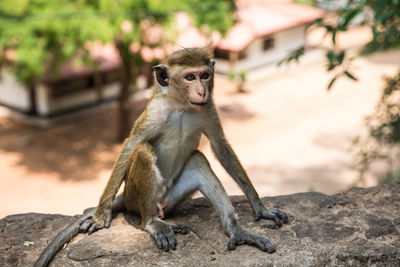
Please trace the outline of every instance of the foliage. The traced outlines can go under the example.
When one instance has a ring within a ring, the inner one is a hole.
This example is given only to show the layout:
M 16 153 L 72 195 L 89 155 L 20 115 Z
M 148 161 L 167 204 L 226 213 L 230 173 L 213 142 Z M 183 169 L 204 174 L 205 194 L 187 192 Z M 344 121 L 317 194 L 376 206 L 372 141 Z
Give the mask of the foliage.
M 14 0 L 14 1 L 0 1 L 0 69 L 7 67 L 16 77 L 30 88 L 34 87 L 38 79 L 44 76 L 54 76 L 58 74 L 59 67 L 65 62 L 73 60 L 78 61 L 91 67 L 95 67 L 97 63 L 93 61 L 89 55 L 90 42 L 113 43 L 117 49 L 122 64 L 119 101 L 120 121 L 119 140 L 123 139 L 129 131 L 130 125 L 127 113 L 129 90 L 129 86 L 134 83 L 138 69 L 145 63 L 141 49 L 161 47 L 174 40 L 174 30 L 173 23 L 176 13 L 182 11 L 192 17 L 195 25 L 199 26 L 205 35 L 217 30 L 224 33 L 233 25 L 233 18 L 232 13 L 234 6 L 233 0 L 216 1 L 210 0 L 94 0 Z M 159 32 L 152 38 L 148 32 Z
M 396 170 L 387 172 L 379 181 L 380 184 L 387 184 L 392 183 L 398 181 L 400 181 L 400 169 L 398 169 Z
M 334 73 L 332 78 L 328 84 L 327 89 L 330 90 L 339 77 L 345 77 L 357 81 L 356 77 L 351 70 L 351 62 L 353 58 L 349 56 L 346 52 L 338 47 L 336 41 L 337 35 L 341 32 L 347 32 L 353 24 L 361 23 L 369 26 L 371 30 L 373 38 L 362 50 L 360 54 L 366 54 L 400 46 L 400 0 L 348 0 L 347 4 L 337 12 L 337 19 L 332 20 L 331 17 L 316 19 L 307 26 L 312 27 L 317 27 L 325 29 L 326 33 L 330 36 L 332 47 L 326 50 L 327 70 Z M 303 54 L 305 47 L 301 47 L 291 52 L 291 53 L 279 63 L 288 63 L 292 61 L 298 61 Z
M 17 1 L 2 1 L 0 5 L 0 49 L 3 66 L 9 58 L 10 63 L 8 66 L 16 75 L 18 79 L 27 84 L 31 83 L 46 72 L 53 71 L 55 67 L 76 55 L 78 50 L 84 47 L 85 41 L 97 39 L 104 41 L 108 41 L 111 37 L 111 31 L 108 25 L 95 16 L 91 16 L 93 9 L 89 6 L 83 5 L 79 5 L 77 1 L 59 0 L 54 1 L 36 0 L 19 0 Z M 16 54 L 7 59 L 6 54 Z M 72 15 L 77 13 L 81 14 L 78 16 Z
M 357 77 L 352 73 L 351 64 L 353 58 L 337 46 L 336 39 L 338 34 L 348 31 L 355 24 L 369 25 L 373 39 L 361 49 L 360 55 L 365 55 L 373 52 L 395 48 L 400 46 L 400 0 L 348 0 L 346 5 L 339 9 L 335 20 L 330 16 L 313 21 L 309 26 L 311 30 L 314 27 L 323 28 L 330 38 L 331 47 L 326 50 L 326 70 L 335 73 L 327 86 L 328 91 L 332 88 L 335 82 L 341 77 L 345 77 L 357 81 Z M 365 120 L 369 131 L 366 136 L 358 136 L 353 139 L 352 150 L 355 155 L 355 166 L 359 173 L 359 182 L 364 180 L 366 173 L 374 163 L 383 162 L 388 166 L 388 172 L 382 177 L 381 182 L 388 182 L 400 180 L 400 87 L 400 72 L 392 77 L 386 77 L 386 85 L 382 92 L 381 98 L 375 109 L 374 113 Z M 280 64 L 299 60 L 304 53 L 304 47 L 300 47 L 289 54 Z
M 79 51 L 85 51 L 85 42 L 99 40 L 103 42 L 112 42 L 118 36 L 127 47 L 134 41 L 144 46 L 146 38 L 142 38 L 147 28 L 140 24 L 147 19 L 152 24 L 159 24 L 163 26 L 165 31 L 171 28 L 171 22 L 175 13 L 181 10 L 185 11 L 194 18 L 196 25 L 206 24 L 209 31 L 218 30 L 225 32 L 233 23 L 231 12 L 233 5 L 233 1 L 207 1 L 191 0 L 187 1 L 177 0 L 166 1 L 158 0 L 56 0 L 49 1 L 42 0 L 15 0 L 13 1 L 0 1 L 0 63 L 7 63 L 6 53 L 15 52 L 16 56 L 12 60 L 12 69 L 18 78 L 25 83 L 29 83 L 46 73 L 53 70 L 62 63 L 76 56 Z M 124 32 L 120 25 L 128 19 L 133 25 L 131 32 Z M 125 55 L 135 62 L 140 63 L 142 59 L 138 53 L 133 55 L 127 51 Z M 149 43 L 153 47 L 160 43 Z M 81 55 L 80 59 L 87 59 Z
M 238 71 L 233 71 L 229 72 L 228 77 L 231 80 L 236 84 L 236 88 L 237 92 L 242 93 L 246 93 L 245 85 L 247 77 L 247 71 L 245 70 L 242 70 Z
M 380 179 L 381 184 L 397 180 L 400 180 L 400 160 L 399 162 L 400 154 L 400 72 L 395 76 L 386 78 L 386 85 L 382 92 L 382 95 L 375 109 L 374 113 L 366 118 L 366 124 L 369 131 L 367 136 L 359 136 L 353 139 L 352 149 L 355 156 L 355 166 L 359 173 L 359 181 L 364 181 L 366 172 L 370 169 L 373 164 L 380 162 L 386 164 L 388 170 L 384 176 Z
M 379 141 L 381 141 L 390 144 L 400 144 L 400 73 L 398 73 L 397 76 L 391 77 L 386 78 L 386 86 L 383 91 L 383 94 L 373 115 L 369 117 L 368 121 L 370 128 L 370 135 Z
M 317 0 L 293 0 L 294 3 L 304 5 L 314 6 L 316 4 Z
M 303 46 L 289 52 L 287 56 L 278 62 L 278 66 L 282 66 L 281 65 L 286 63 L 286 64 L 290 62 L 294 61 L 297 63 L 298 63 L 300 58 L 304 55 L 305 51 L 305 47 Z

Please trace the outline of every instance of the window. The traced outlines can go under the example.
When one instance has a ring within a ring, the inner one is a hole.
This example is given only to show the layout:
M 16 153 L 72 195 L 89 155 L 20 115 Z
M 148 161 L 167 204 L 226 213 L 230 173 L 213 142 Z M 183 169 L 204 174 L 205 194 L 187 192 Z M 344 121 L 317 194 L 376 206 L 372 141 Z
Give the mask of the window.
M 72 94 L 79 92 L 86 91 L 95 90 L 95 79 L 93 73 L 84 74 L 79 76 L 71 77 L 65 77 L 61 79 L 54 80 L 47 83 L 50 88 L 52 88 L 51 93 L 54 98 L 60 98 L 67 95 Z M 121 80 L 120 69 L 114 69 L 107 71 L 103 71 L 99 73 L 102 85 L 106 85 Z
M 230 54 L 229 51 L 225 50 L 215 49 L 214 53 L 214 57 L 217 59 L 224 59 L 229 60 L 230 56 L 228 55 Z
M 52 96 L 56 98 L 65 96 L 66 95 L 77 92 L 82 91 L 88 88 L 90 88 L 91 83 L 93 83 L 93 81 L 91 81 L 90 76 L 86 76 L 59 80 L 50 83 L 50 87 L 52 88 Z
M 270 37 L 268 37 L 264 39 L 263 44 L 263 50 L 265 51 L 273 48 L 274 46 L 274 39 Z
M 243 59 L 246 58 L 247 55 L 244 49 L 243 51 L 239 52 L 239 56 L 238 54 L 239 59 Z
M 237 52 L 232 52 L 225 50 L 216 49 L 214 52 L 214 57 L 217 59 L 224 59 L 229 60 L 230 58 L 230 53 L 235 53 Z M 238 59 L 242 59 L 246 58 L 247 54 L 246 54 L 245 50 L 238 52 Z

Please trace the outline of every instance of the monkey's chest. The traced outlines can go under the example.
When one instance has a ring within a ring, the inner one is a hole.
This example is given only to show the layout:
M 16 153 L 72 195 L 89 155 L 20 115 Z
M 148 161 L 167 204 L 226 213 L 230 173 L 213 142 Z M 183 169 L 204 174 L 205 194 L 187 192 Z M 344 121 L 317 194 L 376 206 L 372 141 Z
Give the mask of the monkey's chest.
M 181 114 L 179 114 L 171 118 L 164 129 L 162 135 L 153 143 L 157 156 L 157 165 L 165 179 L 175 179 L 179 174 L 193 151 L 198 148 L 201 132 L 193 122 L 190 117 L 186 117 Z

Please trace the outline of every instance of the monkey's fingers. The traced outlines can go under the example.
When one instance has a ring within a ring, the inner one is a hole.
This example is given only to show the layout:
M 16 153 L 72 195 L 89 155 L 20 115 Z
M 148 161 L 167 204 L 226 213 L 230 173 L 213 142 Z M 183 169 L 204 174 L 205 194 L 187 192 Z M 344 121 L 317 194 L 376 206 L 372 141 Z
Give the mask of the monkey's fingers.
M 88 230 L 88 233 L 89 235 L 93 233 L 97 230 L 101 228 L 99 227 L 98 227 L 97 223 L 93 223 Z
M 245 244 L 253 245 L 257 246 L 260 250 L 270 253 L 272 253 L 276 251 L 275 247 L 270 240 L 266 237 L 261 236 L 252 234 L 245 232 L 241 232 L 243 233 L 236 234 L 230 239 L 227 246 L 228 246 L 228 250 L 234 250 L 238 244 L 239 245 Z
M 270 240 L 266 237 L 256 235 L 252 235 L 250 239 L 251 240 L 246 241 L 246 243 L 255 245 L 260 249 L 265 252 L 272 253 L 276 251 L 276 249 L 275 247 Z
M 256 216 L 255 220 L 257 221 L 261 219 L 269 219 L 274 221 L 275 223 L 276 224 L 272 227 L 270 228 L 275 229 L 281 227 L 283 223 L 282 222 L 281 220 L 276 214 L 265 211 L 263 213 L 257 216 Z
M 80 231 L 84 233 L 86 233 L 86 231 L 89 235 L 95 232 L 95 231 L 100 229 L 104 227 L 101 226 L 92 219 L 94 218 L 90 218 L 90 219 L 84 221 L 80 226 Z
M 86 220 L 80 224 L 80 231 L 84 233 L 86 233 L 93 223 L 94 223 L 93 218 L 92 220 L 91 218 Z
M 267 211 L 268 216 L 269 215 L 272 216 L 274 221 L 277 221 L 275 217 L 279 218 L 280 223 L 279 227 L 280 225 L 281 227 L 282 223 L 288 223 L 288 219 L 287 215 L 278 209 L 276 208 L 272 208 Z
M 186 226 L 181 224 L 174 224 L 173 223 L 172 228 L 175 233 L 185 234 L 184 235 L 188 233 L 190 229 Z
M 240 237 L 238 236 L 234 236 L 236 237 L 233 237 L 229 240 L 227 246 L 229 251 L 230 250 L 234 250 L 236 249 L 236 245 L 239 245 L 244 244 L 244 240 Z
M 261 218 L 266 219 L 274 220 L 275 224 L 273 227 L 269 227 L 273 229 L 281 227 L 283 224 L 288 222 L 288 218 L 287 215 L 278 209 L 276 208 L 272 208 L 267 211 L 268 210 L 263 209 L 260 213 L 256 214 L 255 220 L 257 221 L 261 219 Z
M 164 233 L 168 242 L 170 248 L 174 250 L 176 249 L 177 242 L 176 239 L 175 235 L 173 231 L 167 231 Z
M 276 208 L 273 208 L 269 210 L 274 210 L 275 214 L 285 223 L 288 223 L 289 222 L 288 217 L 285 213 Z
M 159 249 L 163 249 L 164 251 L 168 252 L 170 249 L 175 250 L 177 244 L 175 236 L 172 230 L 167 230 L 165 231 L 161 231 L 157 233 L 156 232 L 155 238 L 157 245 Z

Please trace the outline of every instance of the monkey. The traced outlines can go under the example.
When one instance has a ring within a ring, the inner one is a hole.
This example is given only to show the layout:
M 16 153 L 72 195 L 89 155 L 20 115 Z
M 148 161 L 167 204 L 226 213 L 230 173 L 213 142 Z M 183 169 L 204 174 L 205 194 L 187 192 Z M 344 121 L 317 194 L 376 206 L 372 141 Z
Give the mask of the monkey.
M 123 143 L 122 149 L 114 165 L 111 175 L 96 207 L 91 209 L 61 232 L 55 238 L 42 253 L 34 266 L 46 266 L 62 246 L 79 232 L 92 233 L 103 228 L 109 228 L 113 213 L 123 210 L 140 215 L 142 228 L 152 236 L 158 248 L 167 251 L 176 249 L 177 245 L 175 233 L 187 233 L 188 227 L 180 224 L 163 221 L 162 217 L 198 190 L 210 201 L 219 216 L 224 231 L 230 237 L 227 246 L 228 250 L 234 250 L 237 246 L 245 243 L 253 245 L 266 252 L 272 253 L 276 250 L 269 238 L 251 232 L 240 225 L 236 214 L 227 194 L 203 153 L 198 150 L 200 138 L 202 134 L 208 138 L 215 156 L 231 177 L 235 180 L 246 196 L 251 205 L 256 220 L 271 219 L 278 228 L 288 221 L 288 216 L 277 208 L 265 209 L 255 189 L 236 155 L 225 137 L 213 98 L 215 63 L 210 45 L 202 48 L 184 48 L 173 53 L 164 59 L 160 64 L 153 67 L 155 79 L 150 100 L 145 110 L 135 122 L 130 134 Z M 124 192 L 116 197 L 116 194 L 124 181 Z

